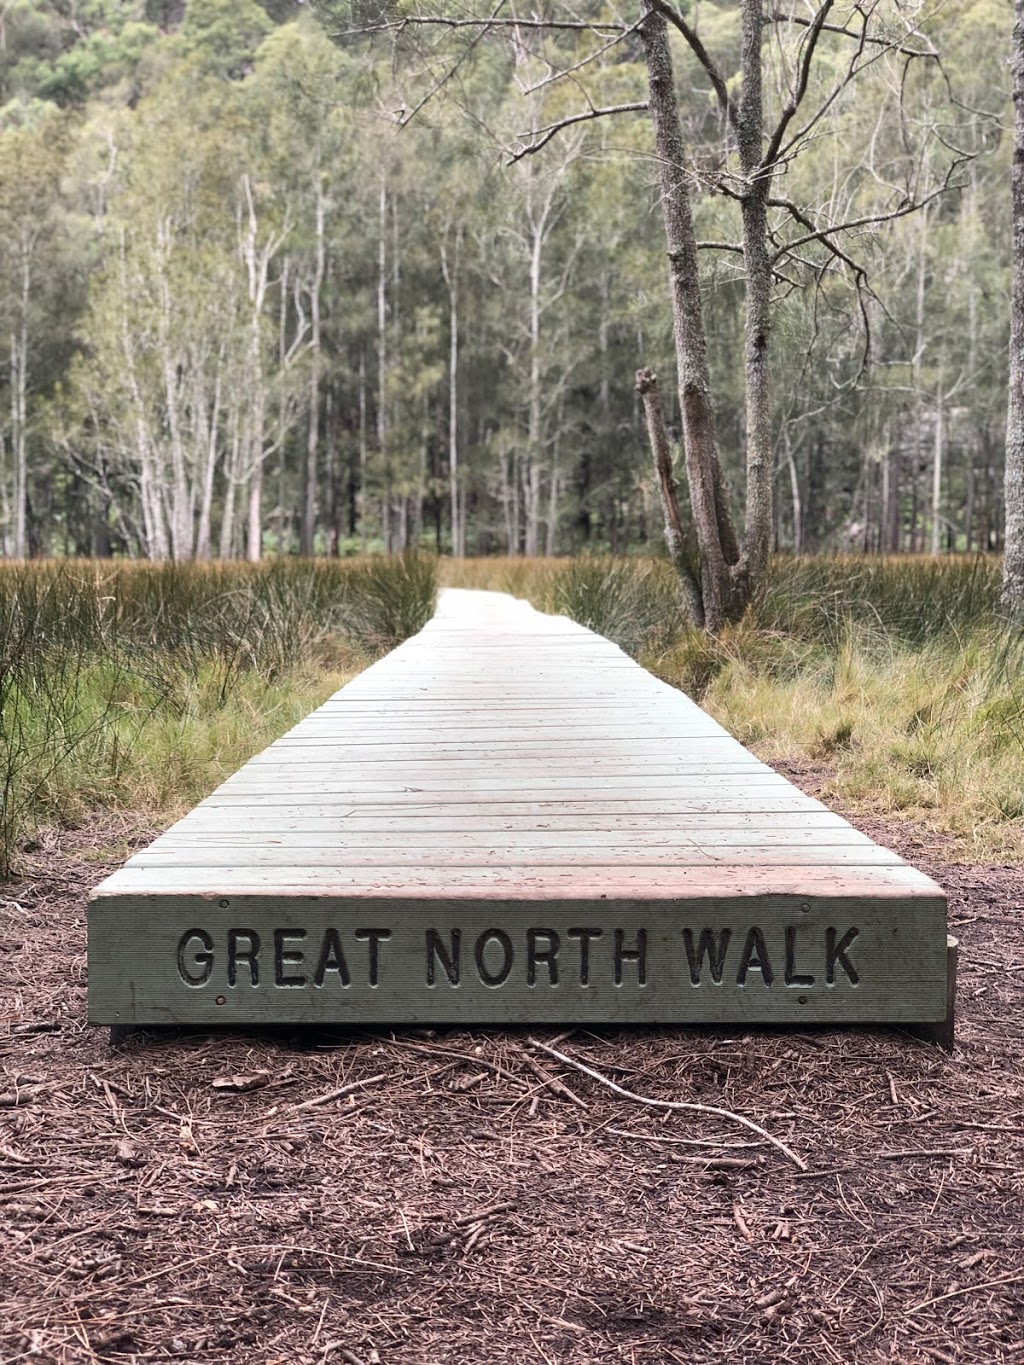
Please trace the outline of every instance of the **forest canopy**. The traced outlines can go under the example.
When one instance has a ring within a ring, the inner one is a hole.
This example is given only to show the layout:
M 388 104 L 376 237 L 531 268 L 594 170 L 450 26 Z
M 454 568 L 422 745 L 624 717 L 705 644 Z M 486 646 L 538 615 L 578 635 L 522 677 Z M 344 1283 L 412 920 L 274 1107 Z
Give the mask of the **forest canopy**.
M 118 554 L 180 559 L 432 547 L 457 553 L 555 553 L 588 548 L 626 551 L 659 545 L 663 519 L 634 374 L 641 367 L 673 373 L 672 327 L 658 176 L 639 39 L 617 11 L 593 6 L 591 23 L 519 40 L 506 30 L 379 28 L 380 5 L 314 15 L 287 0 L 10 0 L 0 6 L 0 534 L 4 554 Z M 775 549 L 1000 549 L 1010 271 L 1008 9 L 992 0 L 876 9 L 878 23 L 905 26 L 936 60 L 872 61 L 831 99 L 850 45 L 839 32 L 822 35 L 808 99 L 825 111 L 779 178 L 815 224 L 879 216 L 842 236 L 848 265 L 810 241 L 774 278 L 771 431 Z M 687 142 L 717 435 L 725 478 L 742 500 L 744 453 L 744 277 L 724 192 L 721 114 L 704 67 L 682 43 L 675 50 L 676 95 Z M 738 7 L 725 2 L 689 11 L 705 48 L 734 90 L 741 61 Z M 780 100 L 792 73 L 784 40 L 770 31 L 762 52 L 767 102 Z M 625 112 L 569 123 L 547 141 L 542 131 L 598 104 Z M 671 384 L 664 384 L 669 439 L 677 447 L 682 424 Z M 915 194 L 921 204 L 901 217 L 893 211 Z

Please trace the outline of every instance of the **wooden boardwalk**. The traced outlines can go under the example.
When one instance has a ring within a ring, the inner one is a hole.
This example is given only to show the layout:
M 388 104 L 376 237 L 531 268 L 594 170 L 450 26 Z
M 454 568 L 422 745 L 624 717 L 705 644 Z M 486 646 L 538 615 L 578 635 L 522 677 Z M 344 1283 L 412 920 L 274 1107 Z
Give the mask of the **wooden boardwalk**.
M 757 760 L 685 696 L 646 673 L 609 640 L 502 594 L 448 590 L 425 630 L 369 668 L 96 889 L 89 908 L 89 1016 L 95 1023 L 618 1021 L 707 1022 L 938 1021 L 947 1015 L 946 899 L 935 884 Z

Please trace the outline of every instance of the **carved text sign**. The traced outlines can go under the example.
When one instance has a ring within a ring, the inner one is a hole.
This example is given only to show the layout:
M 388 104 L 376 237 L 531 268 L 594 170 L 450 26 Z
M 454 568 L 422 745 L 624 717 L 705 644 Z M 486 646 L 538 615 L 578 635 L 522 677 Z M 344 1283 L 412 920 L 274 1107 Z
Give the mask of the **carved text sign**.
M 918 1020 L 944 1017 L 946 1001 L 945 938 L 935 930 L 945 908 L 920 896 L 879 907 L 855 906 L 841 898 L 775 896 L 724 901 L 526 902 L 290 899 L 285 903 L 266 898 L 141 898 L 137 915 L 127 914 L 122 903 L 94 906 L 90 948 L 90 1014 L 96 1023 L 655 1021 L 665 1022 Z

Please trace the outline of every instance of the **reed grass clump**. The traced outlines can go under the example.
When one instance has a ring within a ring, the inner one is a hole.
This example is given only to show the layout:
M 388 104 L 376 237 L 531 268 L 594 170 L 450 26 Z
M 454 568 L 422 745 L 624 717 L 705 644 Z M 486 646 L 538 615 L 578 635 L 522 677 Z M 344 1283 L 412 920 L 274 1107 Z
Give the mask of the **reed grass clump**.
M 818 770 L 826 792 L 854 810 L 907 816 L 953 836 L 952 850 L 966 857 L 1024 858 L 1024 636 L 1000 618 L 1000 563 L 992 557 L 884 558 L 776 558 L 767 584 L 742 621 L 713 639 L 685 624 L 670 564 L 664 559 L 587 558 L 574 561 L 516 561 L 515 590 L 543 610 L 559 610 L 616 641 L 651 671 L 691 695 L 746 745 L 768 761 L 798 760 Z M 500 588 L 514 577 L 507 567 L 498 573 L 492 560 L 461 563 L 459 585 Z
M 184 565 L 65 561 L 0 566 L 0 877 L 9 874 L 17 842 L 39 821 L 76 818 L 92 805 L 143 804 L 177 812 L 314 707 L 368 661 L 419 629 L 433 613 L 437 567 L 432 559 L 410 556 L 403 559 L 352 561 L 279 560 L 256 566 L 236 564 Z

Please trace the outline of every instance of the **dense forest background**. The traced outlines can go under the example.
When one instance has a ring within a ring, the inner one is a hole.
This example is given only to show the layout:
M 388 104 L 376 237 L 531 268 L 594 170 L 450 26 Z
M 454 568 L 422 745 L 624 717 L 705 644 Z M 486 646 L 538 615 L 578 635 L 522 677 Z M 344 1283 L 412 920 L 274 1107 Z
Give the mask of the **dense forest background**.
M 673 372 L 672 332 L 652 135 L 643 112 L 573 123 L 534 154 L 517 156 L 530 134 L 581 107 L 575 85 L 546 76 L 582 62 L 610 105 L 644 100 L 644 66 L 636 42 L 606 43 L 599 32 L 567 29 L 525 48 L 499 34 L 467 36 L 443 57 L 427 34 L 332 43 L 326 23 L 287 0 L 0 0 L 0 547 L 5 555 L 110 554 L 180 559 L 434 547 L 459 554 L 627 551 L 660 544 L 662 515 L 633 374 L 642 365 Z M 1008 5 L 991 0 L 953 0 L 919 13 L 915 31 L 942 61 L 878 60 L 830 101 L 844 41 L 823 42 L 813 71 L 826 109 L 783 179 L 815 222 L 893 215 L 843 235 L 844 261 L 810 243 L 800 270 L 776 278 L 773 415 L 776 549 L 880 551 L 1000 549 L 1010 278 Z M 722 130 L 704 71 L 682 46 L 676 55 L 681 112 L 691 147 L 716 416 L 726 474 L 739 491 L 744 450 L 742 261 L 727 249 L 729 204 L 712 189 Z M 732 4 L 695 7 L 702 41 L 725 71 L 739 70 L 739 15 Z M 766 83 L 781 89 L 785 56 L 765 44 Z M 667 383 L 670 435 L 680 426 Z

